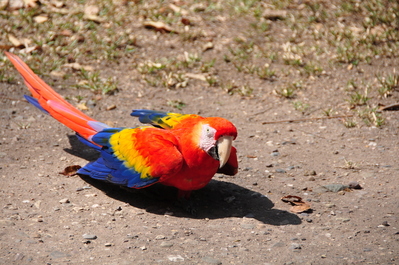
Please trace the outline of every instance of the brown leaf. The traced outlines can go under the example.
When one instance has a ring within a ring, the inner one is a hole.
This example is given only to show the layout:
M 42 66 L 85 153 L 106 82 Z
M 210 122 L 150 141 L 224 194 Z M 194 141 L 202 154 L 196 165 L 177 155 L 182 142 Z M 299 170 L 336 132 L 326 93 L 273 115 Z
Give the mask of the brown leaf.
M 33 8 L 37 7 L 37 3 L 35 3 L 39 0 L 23 0 L 23 1 L 25 5 L 25 7 L 33 7 Z
M 163 32 L 167 32 L 168 33 L 174 31 L 172 32 L 177 32 L 171 28 L 171 27 L 164 23 L 160 21 L 146 21 L 142 24 L 147 28 L 152 29 Z
M 15 46 L 13 47 L 22 47 L 24 46 L 23 43 L 14 36 L 10 34 L 8 36 L 9 41 Z
M 290 211 L 294 213 L 300 213 L 305 212 L 311 209 L 311 207 L 309 203 L 305 202 L 302 202 L 304 203 L 300 205 L 296 205 L 290 208 Z
M 28 54 L 32 52 L 32 51 L 39 50 L 40 50 L 40 47 L 38 46 L 30 46 L 32 47 L 27 47 L 23 49 L 20 50 L 20 53 Z
M 60 174 L 62 174 L 66 176 L 72 176 L 77 174 L 76 172 L 82 167 L 78 165 L 71 165 L 73 166 L 69 166 L 64 169 L 64 171 L 59 173 Z
M 88 110 L 89 109 L 86 104 L 87 103 L 81 103 L 76 106 L 79 110 Z
M 38 16 L 33 17 L 33 19 L 36 23 L 40 24 L 45 22 L 49 19 L 47 18 L 49 17 L 40 15 Z
M 299 213 L 307 211 L 311 209 L 311 207 L 309 203 L 302 200 L 302 198 L 298 196 L 290 195 L 288 195 L 283 197 L 280 199 L 284 202 L 289 203 L 294 206 L 290 208 L 290 211 L 294 213 Z

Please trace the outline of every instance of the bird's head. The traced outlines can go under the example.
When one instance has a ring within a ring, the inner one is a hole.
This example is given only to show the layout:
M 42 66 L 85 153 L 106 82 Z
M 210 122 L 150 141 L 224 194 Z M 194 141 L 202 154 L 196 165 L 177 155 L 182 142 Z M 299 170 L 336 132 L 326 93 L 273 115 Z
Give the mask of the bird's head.
M 229 121 L 225 119 L 216 117 L 212 117 L 210 118 L 206 118 L 201 124 L 200 132 L 199 147 L 220 163 L 220 168 L 224 166 L 227 162 L 230 156 L 231 149 L 233 140 L 237 137 L 237 130 L 235 126 Z

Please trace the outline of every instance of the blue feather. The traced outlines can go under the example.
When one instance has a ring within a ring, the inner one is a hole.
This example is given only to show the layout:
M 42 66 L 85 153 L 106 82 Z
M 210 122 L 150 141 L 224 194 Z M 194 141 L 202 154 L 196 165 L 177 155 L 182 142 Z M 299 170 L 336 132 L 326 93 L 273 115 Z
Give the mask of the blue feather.
M 107 128 L 102 131 L 94 135 L 91 140 L 94 142 L 103 146 L 100 150 L 98 147 L 96 149 L 101 151 L 101 157 L 95 161 L 90 163 L 77 171 L 77 173 L 90 176 L 92 178 L 107 181 L 115 184 L 122 185 L 133 188 L 142 188 L 159 181 L 159 178 L 154 178 L 150 177 L 146 178 L 141 178 L 141 173 L 136 171 L 132 168 L 127 168 L 124 164 L 124 162 L 119 159 L 114 155 L 112 147 L 109 142 L 109 138 L 114 134 L 124 129 L 125 128 Z M 91 143 L 84 139 L 83 139 L 92 145 Z
M 24 95 L 24 98 L 30 103 L 39 109 L 46 114 L 50 115 L 49 114 L 49 112 L 44 109 L 40 104 L 37 99 L 34 98 L 30 96 Z
M 93 148 L 98 151 L 101 151 L 101 147 L 96 145 L 92 143 L 86 139 L 82 137 L 82 136 L 77 133 L 76 134 L 77 138 L 84 144 L 92 148 Z
M 168 115 L 168 113 L 151 110 L 140 109 L 138 110 L 133 110 L 133 113 L 132 111 L 131 116 L 138 117 L 140 122 L 146 124 L 148 124 L 157 125 L 153 123 L 156 122 L 160 119 Z

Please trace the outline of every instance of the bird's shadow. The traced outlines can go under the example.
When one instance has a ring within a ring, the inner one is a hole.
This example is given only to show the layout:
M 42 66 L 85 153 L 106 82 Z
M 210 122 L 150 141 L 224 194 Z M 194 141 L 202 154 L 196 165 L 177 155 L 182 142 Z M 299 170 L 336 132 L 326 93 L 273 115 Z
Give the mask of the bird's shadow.
M 301 224 L 301 219 L 296 215 L 284 210 L 273 209 L 274 203 L 267 197 L 259 193 L 235 184 L 219 180 L 212 180 L 205 188 L 195 191 L 193 191 L 189 200 L 190 207 L 194 207 L 196 211 L 195 215 L 186 211 L 177 198 L 177 188 L 156 184 L 146 188 L 137 190 L 123 187 L 94 179 L 84 175 L 79 175 L 83 180 L 98 189 L 104 192 L 109 197 L 154 214 L 162 215 L 170 213 L 174 216 L 199 219 L 216 219 L 232 217 L 246 217 L 256 219 L 266 224 L 277 225 L 296 225 Z M 71 149 L 63 149 L 68 153 L 82 158 L 91 161 L 99 157 L 97 152 L 81 143 L 74 135 L 68 137 L 71 145 Z

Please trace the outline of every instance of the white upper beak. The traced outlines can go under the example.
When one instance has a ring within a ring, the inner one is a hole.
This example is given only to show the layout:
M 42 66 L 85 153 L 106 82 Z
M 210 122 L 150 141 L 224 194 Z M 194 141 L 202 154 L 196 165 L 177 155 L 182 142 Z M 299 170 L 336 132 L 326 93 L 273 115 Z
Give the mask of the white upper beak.
M 233 137 L 231 136 L 223 136 L 219 138 L 217 142 L 218 154 L 220 164 L 219 168 L 223 167 L 227 162 L 230 156 L 231 149 L 233 140 Z

